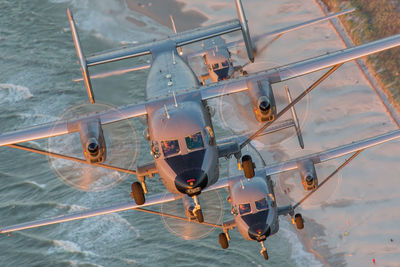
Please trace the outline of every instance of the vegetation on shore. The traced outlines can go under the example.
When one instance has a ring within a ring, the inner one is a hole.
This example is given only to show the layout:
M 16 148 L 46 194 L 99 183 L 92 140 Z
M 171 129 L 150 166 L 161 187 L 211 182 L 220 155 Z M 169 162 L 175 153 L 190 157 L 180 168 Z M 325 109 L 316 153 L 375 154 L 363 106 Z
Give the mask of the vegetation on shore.
M 396 0 L 321 0 L 328 7 L 329 11 L 338 11 L 353 7 L 358 9 L 351 14 L 345 16 L 341 20 L 348 33 L 356 45 L 368 42 L 400 33 L 400 1 Z M 378 53 L 367 58 L 367 62 L 375 71 L 379 79 L 389 91 L 393 99 L 400 104 L 400 48 L 395 48 L 387 51 Z

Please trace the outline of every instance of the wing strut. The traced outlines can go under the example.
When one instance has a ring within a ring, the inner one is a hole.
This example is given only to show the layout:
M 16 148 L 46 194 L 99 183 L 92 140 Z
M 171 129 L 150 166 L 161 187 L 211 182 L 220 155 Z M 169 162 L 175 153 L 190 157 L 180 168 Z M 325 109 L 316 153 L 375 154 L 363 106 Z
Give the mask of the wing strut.
M 182 217 L 170 214 L 164 213 L 146 209 L 140 208 L 136 208 L 135 210 L 144 212 L 152 214 L 157 214 L 155 215 L 163 216 L 179 220 L 196 223 L 199 224 L 206 225 L 212 227 L 223 228 L 223 226 L 222 225 L 205 222 L 200 222 L 196 220 L 190 220 L 187 218 Z
M 298 139 L 300 147 L 303 149 L 304 149 L 304 143 L 303 139 L 299 122 L 294 106 L 293 106 L 290 108 L 292 117 L 294 122 L 294 125 Z M 286 84 L 285 89 L 288 100 L 289 105 L 292 101 L 292 98 L 289 89 L 289 88 Z
M 67 13 L 73 38 L 74 44 L 79 61 L 81 71 L 84 82 L 90 102 L 93 104 L 95 103 L 94 96 L 87 66 L 85 57 L 82 50 L 75 24 L 72 14 L 69 9 L 67 9 Z
M 50 152 L 42 150 L 15 144 L 9 144 L 11 145 L 6 145 L 6 146 L 22 150 L 52 157 L 54 157 L 73 161 L 86 164 L 100 167 L 126 173 L 135 175 L 137 174 L 136 170 L 131 170 L 117 167 L 109 165 L 99 163 L 87 164 L 89 163 L 85 160 L 78 158 L 68 156 Z
M 312 191 L 304 197 L 298 202 L 293 206 L 293 210 L 297 208 L 300 205 L 307 199 L 322 186 L 331 178 L 356 157 L 365 149 L 361 149 L 361 150 L 356 151 L 353 155 L 342 164 L 325 179 L 324 180 L 318 187 L 318 188 Z
M 340 63 L 331 68 L 329 71 L 322 76 L 308 88 L 302 93 L 293 101 L 289 104 L 281 111 L 277 114 L 275 120 L 271 121 L 268 122 L 247 139 L 240 145 L 240 149 L 242 149 L 247 145 L 254 139 L 257 137 L 275 121 L 279 118 L 290 109 L 315 88 L 323 81 L 339 68 L 344 63 Z

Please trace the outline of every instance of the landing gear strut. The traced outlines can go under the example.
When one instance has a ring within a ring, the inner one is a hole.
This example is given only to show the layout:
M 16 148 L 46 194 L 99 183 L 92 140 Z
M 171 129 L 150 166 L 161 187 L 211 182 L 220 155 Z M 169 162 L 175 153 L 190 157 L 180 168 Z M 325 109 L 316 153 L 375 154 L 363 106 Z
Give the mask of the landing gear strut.
M 193 201 L 194 199 L 195 206 L 193 210 L 193 213 L 196 218 L 200 223 L 204 222 L 204 219 L 202 211 L 199 203 L 198 200 L 197 196 L 195 196 L 197 195 L 193 196 Z
M 262 254 L 265 260 L 266 260 L 270 259 L 269 258 L 266 247 L 264 245 L 262 240 L 260 243 L 262 247 L 261 251 L 260 252 L 261 256 Z

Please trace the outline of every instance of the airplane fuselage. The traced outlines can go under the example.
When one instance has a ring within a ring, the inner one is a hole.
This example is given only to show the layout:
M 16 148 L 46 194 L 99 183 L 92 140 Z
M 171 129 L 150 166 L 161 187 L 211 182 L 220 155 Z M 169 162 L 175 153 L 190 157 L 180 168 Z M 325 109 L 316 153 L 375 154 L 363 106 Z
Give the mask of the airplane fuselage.
M 146 88 L 147 100 L 151 100 L 161 97 L 167 97 L 167 100 L 161 103 L 147 105 L 148 119 L 148 131 L 152 152 L 157 170 L 165 186 L 170 192 L 178 194 L 186 194 L 190 196 L 199 194 L 201 190 L 217 181 L 219 175 L 218 168 L 218 154 L 209 111 L 202 102 L 200 94 L 192 94 L 176 97 L 178 93 L 195 87 L 199 85 L 198 79 L 190 67 L 177 53 L 175 47 L 171 50 L 158 53 L 153 51 L 154 60 L 148 76 Z
M 265 177 L 265 173 L 261 172 L 256 172 L 256 176 L 250 179 L 247 179 L 243 177 L 232 179 L 229 184 L 230 201 L 235 223 L 239 232 L 245 240 L 264 241 L 269 236 L 275 234 L 279 229 L 278 211 L 271 179 L 269 176 Z

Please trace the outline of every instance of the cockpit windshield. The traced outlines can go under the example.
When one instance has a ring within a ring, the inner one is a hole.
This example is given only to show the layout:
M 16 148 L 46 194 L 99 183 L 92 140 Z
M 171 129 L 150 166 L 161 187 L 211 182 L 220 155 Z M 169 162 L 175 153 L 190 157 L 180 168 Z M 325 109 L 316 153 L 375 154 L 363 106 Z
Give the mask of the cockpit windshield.
M 259 200 L 255 202 L 255 203 L 257 210 L 263 210 L 268 208 L 267 200 L 264 198 L 263 198 Z
M 222 67 L 228 67 L 228 61 L 223 61 L 222 63 Z
M 244 215 L 245 214 L 251 212 L 251 208 L 250 203 L 245 203 L 247 204 L 239 204 L 239 211 L 240 215 Z
M 188 150 L 192 150 L 200 148 L 203 148 L 204 146 L 202 137 L 201 132 L 199 132 L 192 135 L 185 137 L 185 139 Z
M 164 155 L 166 157 L 176 154 L 177 154 L 180 152 L 180 148 L 179 145 L 178 140 L 170 140 L 168 141 L 161 141 L 161 144 Z

